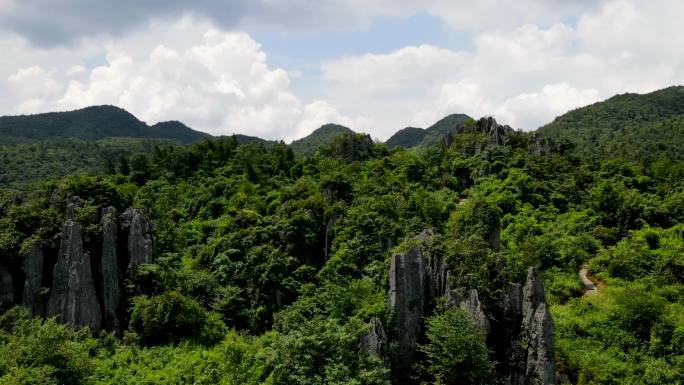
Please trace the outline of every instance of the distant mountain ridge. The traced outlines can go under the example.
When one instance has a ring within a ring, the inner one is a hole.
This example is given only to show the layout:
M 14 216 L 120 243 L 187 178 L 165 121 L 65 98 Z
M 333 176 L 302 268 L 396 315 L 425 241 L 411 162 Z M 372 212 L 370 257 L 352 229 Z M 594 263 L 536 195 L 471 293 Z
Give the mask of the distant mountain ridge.
M 62 112 L 54 112 L 31 115 L 7 116 L 0 117 L 0 137 L 5 143 L 52 139 L 77 139 L 90 141 L 116 137 L 145 138 L 172 139 L 184 143 L 192 143 L 205 138 L 211 137 L 209 134 L 193 130 L 182 123 L 177 121 L 162 122 L 151 126 L 139 120 L 135 116 L 123 109 L 109 105 L 87 107 L 77 110 Z
M 614 96 L 606 100 L 574 110 L 555 118 L 553 122 L 539 128 L 537 132 L 556 141 L 566 141 L 573 144 L 576 155 L 597 157 L 619 155 L 629 159 L 640 158 L 649 159 L 666 155 L 672 158 L 684 159 L 684 86 L 674 86 L 644 94 L 627 93 Z
M 469 116 L 464 114 L 452 114 L 445 117 L 426 129 L 414 127 L 407 127 L 397 132 L 385 142 L 390 149 L 396 147 L 411 148 L 419 146 L 430 146 L 438 143 L 445 134 L 452 134 L 456 132 L 458 125 L 464 124 L 473 119 Z

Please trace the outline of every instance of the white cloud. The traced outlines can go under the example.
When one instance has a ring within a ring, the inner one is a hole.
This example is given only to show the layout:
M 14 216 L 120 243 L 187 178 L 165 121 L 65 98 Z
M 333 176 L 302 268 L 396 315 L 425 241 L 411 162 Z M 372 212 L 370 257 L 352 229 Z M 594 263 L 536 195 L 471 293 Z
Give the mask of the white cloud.
M 338 113 L 334 108 L 322 102 L 316 102 L 306 105 L 290 91 L 290 76 L 286 70 L 268 67 L 267 57 L 257 42 L 244 32 L 225 32 L 215 28 L 210 22 L 187 17 L 175 22 L 155 21 L 145 30 L 122 39 L 101 41 L 103 64 L 88 69 L 83 64 L 57 60 L 53 68 L 34 66 L 19 69 L 6 78 L 11 90 L 5 97 L 11 97 L 5 104 L 13 113 L 36 112 L 79 108 L 90 105 L 113 104 L 126 109 L 145 121 L 152 123 L 168 119 L 180 120 L 194 128 L 217 134 L 243 133 L 273 139 L 292 139 L 307 134 L 314 129 L 311 122 L 329 123 L 322 118 L 354 122 Z M 70 56 L 68 52 L 58 52 L 57 57 Z
M 402 126 L 413 125 L 425 127 L 448 113 L 463 112 L 475 117 L 490 114 L 517 128 L 534 129 L 568 110 L 595 102 L 621 92 L 645 92 L 684 82 L 684 35 L 679 32 L 679 20 L 684 11 L 684 4 L 669 0 L 656 1 L 661 7 L 651 6 L 644 1 L 627 1 L 595 2 L 578 16 L 578 24 L 546 21 L 545 27 L 529 23 L 510 29 L 506 23 L 497 24 L 497 18 L 511 11 L 511 18 L 520 22 L 535 20 L 553 10 L 535 0 L 524 0 L 532 5 L 532 15 L 527 19 L 505 4 L 494 12 L 494 2 L 482 1 L 473 6 L 487 18 L 473 18 L 470 12 L 454 15 L 453 23 L 475 20 L 481 24 L 466 27 L 482 31 L 473 37 L 474 49 L 467 51 L 454 51 L 426 45 L 404 48 L 383 54 L 363 55 L 324 63 L 321 67 L 330 102 L 344 112 L 361 111 L 374 117 L 377 125 L 374 129 L 385 138 Z
M 79 5 L 81 0 L 65 0 L 39 35 L 53 28 L 66 34 L 55 39 L 72 41 L 70 46 L 37 47 L 14 33 L 0 34 L 0 48 L 12 55 L 0 55 L 0 109 L 4 113 L 37 112 L 106 103 L 120 105 L 150 123 L 176 118 L 197 129 L 218 133 L 238 132 L 270 138 L 295 139 L 326 123 L 335 121 L 384 139 L 405 125 L 426 126 L 449 113 L 462 112 L 475 117 L 491 113 L 504 123 L 531 130 L 566 111 L 623 92 L 644 92 L 684 82 L 684 34 L 680 33 L 684 3 L 678 0 L 522 0 L 518 2 L 447 0 L 389 0 L 305 1 L 274 2 L 267 0 L 246 3 L 209 1 L 193 6 L 171 0 L 166 8 L 124 0 L 128 7 L 103 7 L 95 14 Z M 299 68 L 276 68 L 269 62 L 267 53 L 249 34 L 228 28 L 252 23 L 295 31 L 302 29 L 359 28 L 381 18 L 401 18 L 423 11 L 438 17 L 449 27 L 471 32 L 471 49 L 456 49 L 427 44 L 327 60 L 320 63 L 320 80 Z M 35 21 L 50 11 L 35 12 L 35 3 L 0 0 L 0 24 L 10 16 L 22 16 Z M 124 9 L 140 15 L 126 23 L 98 26 L 99 19 L 126 18 Z M 307 83 L 308 99 L 296 94 L 292 82 Z

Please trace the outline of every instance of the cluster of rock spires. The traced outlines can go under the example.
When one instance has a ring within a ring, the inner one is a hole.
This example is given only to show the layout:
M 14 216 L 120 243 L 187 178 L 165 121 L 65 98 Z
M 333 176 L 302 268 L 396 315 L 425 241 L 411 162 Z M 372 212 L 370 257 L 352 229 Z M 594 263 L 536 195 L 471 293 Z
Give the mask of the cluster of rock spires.
M 498 124 L 493 117 L 484 117 L 474 122 L 473 125 L 458 124 L 453 132 L 446 133 L 442 139 L 442 143 L 448 148 L 454 141 L 454 136 L 467 132 L 478 132 L 484 134 L 487 139 L 486 144 L 477 144 L 477 147 L 472 149 L 472 152 L 477 153 L 482 152 L 484 145 L 489 146 L 499 145 L 500 146 L 508 144 L 509 135 L 515 131 L 511 126 Z M 470 152 L 465 149 L 462 151 Z
M 456 136 L 465 133 L 480 133 L 485 135 L 486 142 L 464 143 L 462 145 L 461 152 L 469 155 L 481 153 L 486 147 L 495 146 L 503 146 L 510 145 L 512 136 L 516 131 L 508 125 L 500 125 L 492 116 L 481 118 L 471 125 L 467 125 L 462 123 L 457 125 L 453 132 L 446 133 L 442 138 L 442 145 L 449 148 L 454 142 Z M 530 136 L 527 142 L 527 150 L 537 155 L 545 155 L 553 152 L 556 148 L 554 141 L 536 132 Z
M 392 256 L 389 274 L 388 304 L 391 316 L 389 327 L 393 333 L 386 333 L 381 321 L 376 318 L 372 320 L 368 331 L 361 337 L 361 348 L 381 358 L 392 371 L 394 383 L 405 383 L 401 378 L 407 378 L 415 361 L 418 344 L 423 335 L 424 319 L 433 313 L 436 298 L 443 297 L 448 308 L 460 308 L 470 313 L 475 321 L 488 335 L 488 345 L 498 353 L 496 357 L 504 357 L 508 360 L 501 365 L 508 373 L 510 385 L 545 385 L 556 384 L 554 356 L 554 325 L 545 298 L 543 284 L 536 268 L 532 267 L 528 271 L 526 283 L 522 288 L 517 284 L 509 284 L 499 301 L 503 316 L 498 319 L 490 318 L 475 289 L 470 290 L 465 296 L 463 289 L 450 287 L 450 274 L 440 256 L 433 255 L 428 247 L 412 246 L 405 252 Z M 424 243 L 434 235 L 429 230 L 416 237 Z M 390 342 L 396 345 L 396 350 L 388 352 Z
M 140 209 L 128 208 L 120 217 L 114 207 L 103 208 L 101 217 L 102 231 L 101 252 L 93 250 L 89 252 L 84 250 L 82 228 L 75 215 L 81 201 L 76 197 L 69 197 L 67 204 L 67 216 L 64 225 L 57 259 L 51 269 L 42 249 L 37 245 L 32 246 L 24 257 L 23 269 L 25 280 L 21 303 L 35 315 L 50 317 L 55 317 L 62 322 L 78 327 L 87 326 L 95 333 L 103 329 L 120 333 L 122 329 L 122 306 L 124 294 L 124 278 L 136 283 L 135 274 L 139 265 L 153 262 L 153 227 L 146 215 Z M 0 269 L 0 276 L 4 288 L 5 276 Z M 10 298 L 10 303 L 19 302 L 19 298 Z

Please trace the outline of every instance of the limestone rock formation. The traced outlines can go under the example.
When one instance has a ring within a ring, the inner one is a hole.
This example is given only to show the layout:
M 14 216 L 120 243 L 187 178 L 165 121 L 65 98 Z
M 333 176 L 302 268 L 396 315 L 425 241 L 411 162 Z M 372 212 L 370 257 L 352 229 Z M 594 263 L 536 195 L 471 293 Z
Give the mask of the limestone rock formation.
M 108 207 L 103 210 L 102 221 L 102 253 L 101 266 L 103 314 L 103 325 L 105 329 L 120 333 L 121 329 L 117 313 L 120 303 L 122 291 L 121 288 L 121 275 L 118 264 L 117 253 L 117 235 L 116 210 L 112 207 Z
M 9 307 L 14 304 L 14 289 L 12 276 L 5 266 L 0 266 L 0 309 L 4 309 Z
M 394 255 L 391 260 L 389 280 L 389 307 L 394 315 L 398 342 L 398 346 L 394 363 L 396 372 L 401 372 L 409 368 L 415 353 L 418 336 L 420 332 L 425 304 L 425 262 L 420 249 L 414 246 L 406 252 Z
M 488 145 L 505 145 L 507 142 L 507 134 L 512 133 L 514 130 L 510 126 L 498 124 L 493 117 L 483 117 L 477 121 L 476 126 L 481 132 L 487 135 Z
M 523 287 L 522 308 L 522 329 L 529 328 L 533 317 L 538 307 L 543 303 L 545 303 L 545 296 L 543 283 L 536 268 L 531 266 L 528 271 L 525 287 Z
M 532 267 L 528 270 L 526 283 L 523 289 L 522 308 L 522 321 L 519 341 L 526 362 L 524 368 L 520 368 L 523 373 L 518 378 L 518 384 L 525 385 L 550 385 L 555 383 L 554 340 L 554 324 L 545 299 L 543 283 L 536 268 Z
M 45 302 L 41 295 L 43 278 L 44 258 L 42 249 L 35 243 L 24 256 L 23 269 L 26 279 L 24 285 L 22 303 L 34 316 L 43 316 L 45 312 Z
M 529 137 L 528 144 L 528 151 L 536 155 L 540 156 L 549 154 L 557 147 L 552 139 L 544 137 L 541 133 L 535 132 Z
M 368 353 L 381 359 L 387 368 L 389 366 L 389 361 L 386 353 L 387 337 L 384 328 L 380 319 L 376 317 L 370 320 L 369 330 L 361 336 L 360 343 L 360 348 Z
M 128 246 L 128 250 L 130 258 L 128 268 L 129 272 L 134 273 L 139 265 L 152 263 L 154 254 L 153 227 L 147 216 L 141 210 L 133 208 L 128 208 L 124 213 L 122 217 L 125 222 L 129 225 Z
M 459 294 L 458 290 L 449 288 L 445 294 L 446 300 L 446 306 L 449 308 L 461 308 L 470 314 L 475 320 L 477 325 L 487 333 L 491 332 L 491 325 L 484 311 L 481 303 L 479 299 L 478 291 L 475 289 L 470 290 L 468 298 L 465 298 Z
M 488 333 L 490 332 L 490 325 L 489 321 L 482 308 L 482 305 L 479 299 L 478 293 L 476 289 L 470 291 L 468 300 L 462 304 L 462 308 L 470 313 L 476 321 L 477 325 Z
M 63 231 L 58 258 L 53 270 L 53 282 L 47 308 L 47 316 L 57 316 L 61 322 L 68 323 L 76 327 L 87 326 L 94 332 L 99 331 L 101 327 L 102 321 L 100 306 L 97 300 L 95 286 L 91 270 L 90 256 L 83 252 L 81 225 L 71 219 L 67 219 Z M 73 218 L 76 201 L 71 199 L 68 208 L 69 218 Z
M 542 303 L 536 310 L 527 331 L 528 338 L 527 361 L 526 376 L 528 384 L 550 385 L 555 384 L 554 341 L 554 324 L 546 303 Z

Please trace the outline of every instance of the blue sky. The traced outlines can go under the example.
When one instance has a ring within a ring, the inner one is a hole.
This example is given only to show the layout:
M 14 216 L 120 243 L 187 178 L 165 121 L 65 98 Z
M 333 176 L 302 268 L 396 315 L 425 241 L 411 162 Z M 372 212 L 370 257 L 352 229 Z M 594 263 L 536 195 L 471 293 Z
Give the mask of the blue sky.
M 118 0 L 0 0 L 0 49 L 11 54 L 0 56 L 0 115 L 74 109 L 96 104 L 113 104 L 125 108 L 149 123 L 177 119 L 199 130 L 217 134 L 242 133 L 272 139 L 294 140 L 329 122 L 340 123 L 383 140 L 404 126 L 426 127 L 449 113 L 465 113 L 475 117 L 489 115 L 518 129 L 532 130 L 569 110 L 624 92 L 647 92 L 684 82 L 684 34 L 680 33 L 684 3 L 678 0 L 480 0 L 476 2 L 463 0 L 212 0 L 197 2 L 178 0 Z
M 277 67 L 296 70 L 302 72 L 302 76 L 293 80 L 293 87 L 296 92 L 308 97 L 315 97 L 320 80 L 320 62 L 369 53 L 379 54 L 399 49 L 403 47 L 427 44 L 459 50 L 467 50 L 472 49 L 470 32 L 450 29 L 438 18 L 425 12 L 421 12 L 403 18 L 381 18 L 369 25 L 356 29 L 335 28 L 318 31 L 309 31 L 289 32 L 266 27 L 262 28 L 246 29 L 263 47 L 269 58 L 269 63 Z

